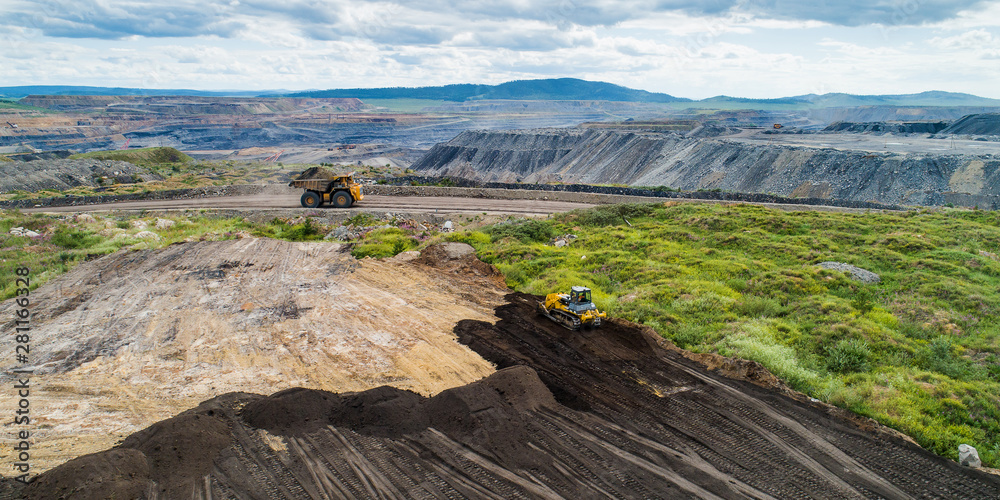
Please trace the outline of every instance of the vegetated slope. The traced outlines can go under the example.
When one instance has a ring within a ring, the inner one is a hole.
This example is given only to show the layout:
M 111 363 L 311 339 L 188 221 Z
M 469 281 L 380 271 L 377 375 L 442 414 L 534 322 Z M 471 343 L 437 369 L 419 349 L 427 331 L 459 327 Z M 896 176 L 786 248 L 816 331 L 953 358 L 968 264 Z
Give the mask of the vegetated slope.
M 81 455 L 109 447 L 120 438 L 221 394 L 236 391 L 267 393 L 293 386 L 336 391 L 358 391 L 387 384 L 429 395 L 491 374 L 492 366 L 456 342 L 450 331 L 459 320 L 469 318 L 488 320 L 507 289 L 496 285 L 490 268 L 461 267 L 468 255 L 441 258 L 436 268 L 403 262 L 357 261 L 340 244 L 320 242 L 288 242 L 261 238 L 181 243 L 154 250 L 124 250 L 83 264 L 32 292 L 31 363 L 34 367 L 32 404 L 43 409 L 33 415 L 32 470 L 44 470 Z M 13 356 L 0 362 L 3 383 L 10 383 Z M 13 298 L 0 305 L 0 314 L 13 319 Z M 13 336 L 0 338 L 0 347 L 13 351 Z M 168 235 L 183 228 L 159 229 L 151 226 L 148 231 Z M 8 446 L 0 455 L 5 462 L 13 451 Z M 76 235 L 82 241 L 91 237 L 83 233 Z M 461 272 L 447 272 L 457 265 Z
M 948 203 L 988 208 L 1000 206 L 1000 161 L 989 156 L 953 155 L 899 155 L 801 147 L 753 145 L 718 139 L 700 139 L 673 133 L 636 132 L 590 129 L 543 129 L 515 131 L 469 131 L 433 148 L 411 167 L 423 174 L 438 176 L 449 175 L 487 181 L 520 182 L 552 182 L 665 186 L 681 190 L 718 189 L 728 191 L 878 202 L 892 204 L 938 205 Z
M 154 165 L 168 163 L 185 163 L 194 161 L 191 157 L 174 148 L 168 147 L 154 147 L 150 148 L 144 148 L 120 150 L 100 151 L 96 151 L 78 154 L 71 156 L 71 159 L 91 159 L 125 161 L 139 165 Z
M 979 135 L 1000 136 L 1000 113 L 983 113 L 966 116 L 952 124 L 940 133 L 946 134 Z
M 944 498 L 989 498 L 1000 495 L 1000 479 L 933 456 L 897 437 L 865 431 L 821 406 L 798 401 L 749 383 L 724 379 L 665 347 L 655 332 L 615 319 L 596 332 L 569 332 L 534 314 L 537 297 L 511 293 L 508 304 L 496 308 L 500 322 L 462 321 L 454 329 L 460 340 L 504 369 L 482 380 L 426 398 L 387 386 L 349 395 L 295 388 L 269 395 L 227 394 L 128 437 L 117 448 L 78 459 L 43 475 L 23 491 L 25 498 L 52 498 L 69 491 L 94 497 L 302 498 L 683 498 L 910 498 L 920 496 Z M 767 374 L 753 365 L 716 360 L 728 368 L 766 379 Z
M 593 288 L 596 303 L 612 316 L 645 323 L 683 347 L 702 352 L 716 352 L 758 361 L 799 391 L 874 418 L 909 435 L 934 452 L 957 460 L 958 444 L 973 444 L 990 466 L 1000 465 L 1000 238 L 1000 213 L 957 210 L 855 215 L 812 212 L 787 212 L 745 205 L 716 206 L 668 202 L 664 204 L 611 206 L 557 216 L 555 221 L 522 221 L 494 226 L 489 233 L 465 236 L 478 247 L 481 258 L 499 267 L 516 290 L 540 294 L 584 284 Z M 825 261 L 848 263 L 881 275 L 881 283 L 869 284 L 851 280 L 849 275 L 816 266 Z M 550 238 L 570 232 L 579 237 L 560 249 L 549 244 Z

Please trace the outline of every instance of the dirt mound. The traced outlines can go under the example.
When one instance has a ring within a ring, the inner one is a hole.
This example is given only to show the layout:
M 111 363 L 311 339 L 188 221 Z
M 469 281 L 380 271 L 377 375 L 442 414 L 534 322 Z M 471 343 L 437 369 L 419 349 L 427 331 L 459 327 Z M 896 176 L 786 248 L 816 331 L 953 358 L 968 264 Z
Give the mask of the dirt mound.
M 339 175 L 330 170 L 320 166 L 316 167 L 311 167 L 303 172 L 294 179 L 298 180 L 325 179 L 333 179 Z
M 1000 136 L 1000 113 L 982 113 L 978 114 L 967 115 L 956 121 L 948 127 L 940 132 L 943 134 L 972 135 Z
M 467 274 L 482 277 L 490 278 L 500 286 L 506 286 L 503 275 L 496 267 L 481 261 L 476 257 L 474 248 L 468 244 L 455 242 L 447 242 L 431 246 L 421 252 L 419 257 L 415 259 L 414 263 L 437 269 L 454 273 Z
M 72 498 L 76 499 L 139 498 L 146 498 L 150 487 L 150 467 L 145 455 L 140 450 L 116 448 L 105 452 L 88 455 L 72 460 L 60 467 L 40 476 L 22 491 L 23 498 L 52 499 Z
M 99 485 L 67 464 L 41 476 L 26 498 L 51 498 L 54 483 L 83 495 L 126 497 L 143 486 L 162 497 L 229 498 L 653 498 L 998 498 L 1000 479 L 934 456 L 904 440 L 869 433 L 849 420 L 750 383 L 723 378 L 668 348 L 651 330 L 612 320 L 596 331 L 570 332 L 533 313 L 536 296 L 509 294 L 509 303 L 496 309 L 499 322 L 462 321 L 454 329 L 462 342 L 503 368 L 487 378 L 428 397 L 387 387 L 346 394 L 300 389 L 284 391 L 265 398 L 237 393 L 211 400 L 164 426 L 158 424 L 125 441 L 120 448 L 85 459 L 103 465 L 134 446 L 143 448 L 130 480 L 118 475 Z M 201 440 L 207 444 L 195 453 L 190 444 Z M 144 457 L 149 471 L 140 468 Z

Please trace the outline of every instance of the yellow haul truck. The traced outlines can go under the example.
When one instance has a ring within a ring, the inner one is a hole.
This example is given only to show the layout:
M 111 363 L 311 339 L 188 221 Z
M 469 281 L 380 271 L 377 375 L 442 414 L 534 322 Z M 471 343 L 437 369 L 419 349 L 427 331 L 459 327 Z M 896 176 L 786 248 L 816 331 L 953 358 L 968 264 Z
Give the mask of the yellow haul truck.
M 353 172 L 346 175 L 335 176 L 331 175 L 325 178 L 318 178 L 314 177 L 306 178 L 308 171 L 298 178 L 290 182 L 289 186 L 301 188 L 305 190 L 300 200 L 302 206 L 308 208 L 316 208 L 327 202 L 338 208 L 350 208 L 354 203 L 363 199 L 362 186 L 353 180 Z

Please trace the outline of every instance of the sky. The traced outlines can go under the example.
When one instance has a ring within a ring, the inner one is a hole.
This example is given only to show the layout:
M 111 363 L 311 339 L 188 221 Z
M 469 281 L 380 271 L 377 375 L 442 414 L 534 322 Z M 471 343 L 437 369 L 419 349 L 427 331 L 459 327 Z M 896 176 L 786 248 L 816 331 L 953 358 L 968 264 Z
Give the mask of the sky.
M 514 80 L 567 77 L 606 82 L 696 99 L 719 95 L 766 98 L 818 93 L 900 94 L 939 90 L 1000 97 L 1000 0 L 623 0 L 433 0 L 392 2 L 365 0 L 0 0 L 0 86 L 35 85 L 84 85 L 166 89 L 243 90 L 409 87 L 465 83 L 496 84 Z

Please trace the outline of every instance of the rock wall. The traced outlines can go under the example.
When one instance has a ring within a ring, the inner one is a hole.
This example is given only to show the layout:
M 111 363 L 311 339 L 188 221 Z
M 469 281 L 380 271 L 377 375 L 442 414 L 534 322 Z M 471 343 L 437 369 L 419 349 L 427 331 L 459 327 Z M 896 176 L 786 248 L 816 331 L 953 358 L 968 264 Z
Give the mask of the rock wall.
M 491 132 L 473 131 L 463 133 L 447 143 L 437 145 L 411 167 L 424 176 L 455 176 L 485 181 L 536 183 L 551 182 L 640 186 L 665 186 L 686 191 L 717 190 L 745 193 L 767 193 L 785 197 L 867 201 L 889 204 L 938 205 L 949 203 L 986 208 L 1000 208 L 1000 159 L 990 156 L 874 153 L 814 148 L 744 144 L 721 139 L 685 137 L 674 133 L 635 132 L 572 129 Z

